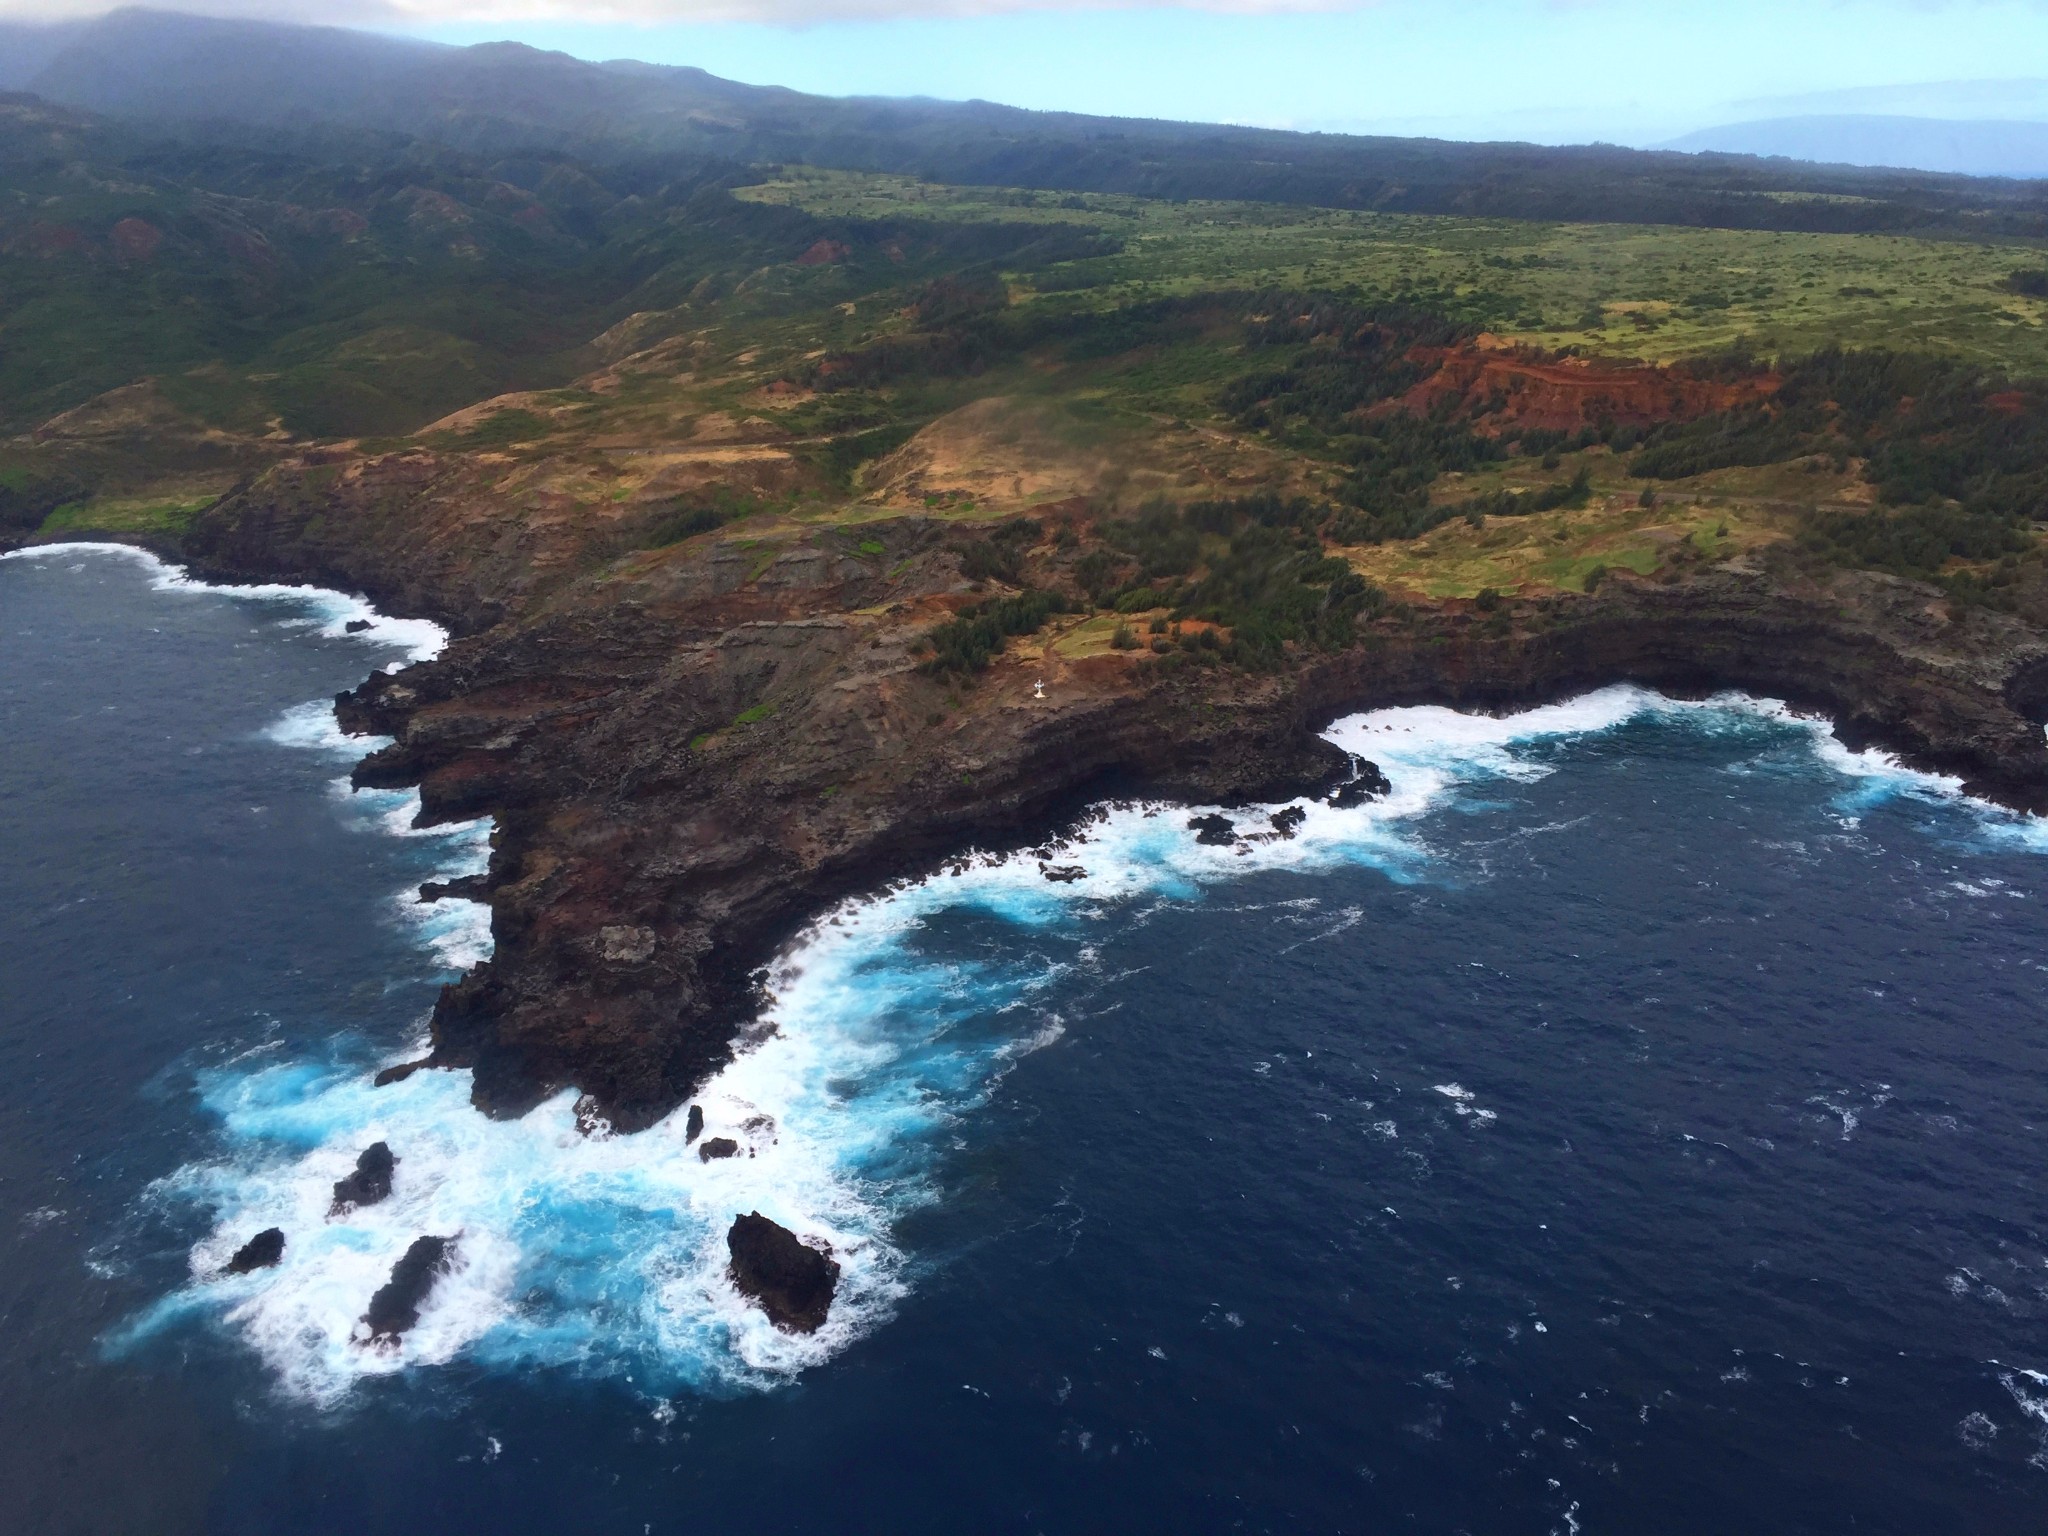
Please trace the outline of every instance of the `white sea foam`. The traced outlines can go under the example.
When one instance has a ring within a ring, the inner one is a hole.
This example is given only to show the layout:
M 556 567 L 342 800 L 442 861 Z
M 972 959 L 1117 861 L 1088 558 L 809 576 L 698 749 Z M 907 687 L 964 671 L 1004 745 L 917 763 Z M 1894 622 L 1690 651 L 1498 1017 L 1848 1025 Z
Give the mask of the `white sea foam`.
M 584 1135 L 567 1092 L 517 1121 L 491 1121 L 469 1107 L 467 1073 L 428 1071 L 376 1090 L 368 1061 L 235 1063 L 203 1082 L 203 1101 L 222 1123 L 224 1155 L 161 1180 L 156 1197 L 211 1207 L 217 1225 L 192 1253 L 192 1282 L 135 1322 L 130 1336 L 148 1335 L 195 1313 L 219 1318 L 265 1357 L 285 1387 L 317 1403 L 337 1403 L 363 1378 L 464 1356 L 490 1368 L 559 1370 L 626 1379 L 653 1393 L 766 1386 L 824 1360 L 888 1316 L 914 1275 L 893 1234 L 904 1214 L 932 1197 L 953 1130 L 1018 1057 L 1056 1041 L 1063 1026 L 1033 1000 L 1068 964 L 1094 965 L 1092 949 L 1072 941 L 1088 922 L 1143 901 L 1185 901 L 1250 870 L 1368 864 L 1400 882 L 1421 879 L 1431 861 L 1415 822 L 1466 786 L 1548 774 L 1537 744 L 1614 729 L 1653 711 L 1719 730 L 1795 724 L 1858 796 L 1889 792 L 1956 801 L 1960 787 L 1870 753 L 1848 753 L 1817 723 L 1741 695 L 1687 704 L 1625 686 L 1504 718 L 1429 708 L 1378 711 L 1337 722 L 1329 739 L 1381 766 L 1392 788 L 1382 799 L 1346 810 L 1303 800 L 1290 837 L 1272 823 L 1273 812 L 1135 804 L 1107 808 L 1060 845 L 1001 857 L 973 855 L 825 915 L 794 944 L 772 978 L 772 1002 L 733 1062 L 701 1090 L 707 1137 L 730 1136 L 741 1155 L 707 1162 L 686 1142 L 680 1113 L 636 1136 Z M 831 1247 L 843 1268 L 839 1298 L 823 1331 L 804 1338 L 779 1333 L 735 1292 L 725 1272 L 725 1233 L 734 1216 L 752 1209 Z M 458 1259 L 397 1351 L 373 1351 L 354 1338 L 367 1300 L 420 1233 L 455 1237 Z M 917 937 L 942 911 L 976 907 L 1018 927 L 1067 935 L 1065 963 L 1016 945 L 1012 959 L 939 962 Z M 413 796 L 349 792 L 348 813 L 385 832 L 446 837 L 450 873 L 482 867 L 488 825 L 416 832 Z M 332 1184 L 371 1141 L 386 1140 L 400 1159 L 391 1199 L 330 1222 L 326 1214 Z M 421 937 L 452 967 L 488 954 L 488 932 L 447 902 L 420 913 Z M 310 704 L 277 723 L 272 740 L 344 759 L 364 750 Z M 288 1233 L 282 1265 L 244 1278 L 215 1278 L 239 1243 L 271 1224 Z M 1223 814 L 1238 834 L 1220 844 L 1198 841 L 1190 819 Z M 1436 1090 L 1477 1125 L 1495 1118 L 1455 1082 Z
M 449 639 L 444 628 L 428 620 L 394 618 L 380 613 L 363 597 L 316 586 L 273 583 L 215 584 L 192 577 L 186 569 L 132 545 L 111 542 L 79 541 L 26 547 L 0 554 L 0 559 L 55 560 L 85 555 L 109 555 L 132 560 L 146 568 L 154 590 L 170 593 L 217 595 L 259 602 L 295 605 L 303 611 L 277 621 L 290 627 L 317 628 L 324 636 L 354 638 L 377 647 L 403 647 L 407 661 L 429 660 L 440 653 Z M 368 626 L 351 632 L 351 623 Z
M 331 789 L 352 825 L 382 834 L 435 840 L 435 877 L 444 880 L 483 874 L 488 867 L 493 824 L 489 818 L 419 827 L 420 796 L 416 790 L 357 790 L 345 773 L 331 781 Z M 419 940 L 449 971 L 462 972 L 489 958 L 492 951 L 489 906 L 460 898 L 422 899 L 415 887 L 409 886 L 392 897 L 397 918 L 415 930 Z M 388 737 L 349 736 L 340 729 L 331 703 L 316 701 L 290 708 L 263 734 L 281 746 L 317 752 L 350 766 L 368 753 L 388 744 Z
M 467 1073 L 425 1071 L 378 1090 L 363 1063 L 290 1063 L 219 1073 L 202 1084 L 204 1103 L 222 1122 L 233 1157 L 186 1168 L 157 1186 L 159 1197 L 213 1206 L 218 1226 L 192 1253 L 193 1283 L 138 1322 L 145 1336 L 199 1308 L 217 1314 L 268 1360 L 286 1387 L 317 1403 L 337 1402 L 361 1378 L 468 1354 L 487 1366 L 560 1368 L 629 1378 L 652 1391 L 761 1385 L 825 1359 L 887 1315 L 902 1291 L 904 1258 L 888 1237 L 893 1222 L 928 1195 L 932 1150 L 1017 1056 L 1057 1038 L 1058 1022 L 1024 1008 L 1024 1020 L 989 1016 L 1051 974 L 1045 965 L 1004 974 L 915 962 L 900 945 L 918 904 L 899 901 L 849 909 L 818 930 L 780 982 L 767 1033 L 704 1088 L 705 1138 L 731 1137 L 740 1155 L 706 1162 L 687 1144 L 680 1114 L 636 1136 L 582 1135 L 568 1092 L 517 1121 L 491 1121 L 469 1108 Z M 725 1233 L 735 1215 L 754 1210 L 831 1246 L 843 1272 L 829 1323 L 813 1337 L 783 1335 L 734 1291 L 725 1273 Z M 419 1234 L 457 1235 L 462 1267 L 441 1282 L 400 1350 L 379 1353 L 354 1341 L 368 1298 Z M 400 1158 L 391 1199 L 329 1222 L 330 1189 L 364 1145 L 384 1139 Z M 272 1224 L 288 1233 L 282 1265 L 247 1278 L 212 1279 L 242 1240 Z
M 1475 1104 L 1476 1094 L 1457 1083 L 1434 1085 L 1434 1091 L 1450 1100 L 1458 1116 L 1469 1119 L 1476 1125 L 1483 1128 L 1498 1119 L 1497 1112 L 1479 1107 Z

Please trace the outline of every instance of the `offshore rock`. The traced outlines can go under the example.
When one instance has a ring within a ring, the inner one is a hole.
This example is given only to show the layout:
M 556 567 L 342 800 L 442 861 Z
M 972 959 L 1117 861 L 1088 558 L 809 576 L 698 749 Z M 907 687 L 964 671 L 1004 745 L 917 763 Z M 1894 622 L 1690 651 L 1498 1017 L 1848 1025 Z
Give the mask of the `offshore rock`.
M 376 1204 L 388 1197 L 391 1192 L 396 1159 L 385 1142 L 378 1141 L 359 1154 L 355 1170 L 334 1184 L 329 1217 L 343 1215 L 356 1208 Z
M 1190 819 L 1188 827 L 1197 834 L 1196 841 L 1202 845 L 1229 847 L 1237 840 L 1235 825 L 1227 818 L 1214 813 Z
M 361 1321 L 368 1328 L 367 1343 L 393 1346 L 403 1334 L 417 1324 L 421 1307 L 437 1282 L 452 1267 L 454 1238 L 428 1235 L 417 1238 L 393 1267 L 389 1281 L 375 1292 Z
M 240 1248 L 228 1262 L 226 1272 L 230 1274 L 246 1274 L 260 1268 L 275 1267 L 280 1261 L 285 1248 L 285 1235 L 281 1229 L 274 1227 L 259 1232 Z
M 728 1233 L 731 1277 L 737 1289 L 760 1307 L 777 1327 L 792 1333 L 813 1333 L 827 1320 L 841 1266 L 825 1252 L 807 1245 L 792 1232 L 755 1212 L 737 1217 Z
M 483 902 L 488 900 L 488 877 L 483 875 L 470 875 L 443 881 L 427 881 L 419 887 L 419 898 L 426 903 L 446 899 L 456 899 Z
M 1361 759 L 1356 759 L 1357 776 L 1341 786 L 1329 796 L 1328 802 L 1333 808 L 1344 809 L 1352 808 L 1382 797 L 1391 792 L 1392 786 L 1381 769 L 1374 763 Z
M 1077 865 L 1040 865 L 1041 873 L 1046 880 L 1055 883 L 1073 883 L 1085 878 L 1087 874 L 1085 867 Z
M 700 1161 L 707 1162 L 713 1160 L 730 1158 L 736 1156 L 739 1150 L 739 1145 L 734 1139 L 723 1137 L 714 1137 L 704 1141 L 699 1148 Z
M 1270 819 L 1273 827 L 1278 834 L 1286 838 L 1292 838 L 1306 819 L 1306 810 L 1299 806 L 1289 806 L 1273 814 Z
M 379 1070 L 373 1078 L 373 1086 L 382 1087 L 402 1082 L 421 1069 L 431 1065 L 429 1057 L 391 1065 Z
M 694 1143 L 701 1134 L 704 1126 L 704 1116 L 701 1106 L 693 1103 L 689 1106 L 686 1119 L 686 1145 Z

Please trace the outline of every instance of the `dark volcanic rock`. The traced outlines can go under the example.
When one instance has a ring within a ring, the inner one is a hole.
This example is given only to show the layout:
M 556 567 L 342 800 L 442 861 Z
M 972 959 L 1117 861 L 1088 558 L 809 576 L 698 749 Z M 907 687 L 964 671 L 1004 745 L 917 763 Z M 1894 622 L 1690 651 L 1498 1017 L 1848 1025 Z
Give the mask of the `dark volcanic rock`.
M 1236 830 L 1233 822 L 1221 815 L 1211 814 L 1190 819 L 1188 828 L 1196 832 L 1198 844 L 1230 847 L 1236 840 Z
M 379 1140 L 359 1154 L 355 1171 L 334 1184 L 330 1216 L 345 1214 L 353 1209 L 378 1203 L 390 1195 L 396 1161 L 387 1144 Z
M 703 1142 L 699 1149 L 700 1161 L 707 1161 L 735 1157 L 739 1150 L 738 1144 L 734 1139 L 723 1137 L 713 1137 Z
M 361 1321 L 369 1328 L 368 1342 L 392 1344 L 419 1321 L 419 1310 L 439 1278 L 452 1267 L 454 1237 L 422 1236 L 416 1239 L 393 1267 L 389 1281 L 375 1292 Z
M 1306 810 L 1299 806 L 1291 806 L 1274 813 L 1270 819 L 1273 827 L 1283 837 L 1293 837 L 1306 818 Z
M 380 1070 L 373 1078 L 373 1086 L 382 1087 L 404 1081 L 420 1069 L 431 1065 L 431 1058 L 424 1058 L 416 1060 L 392 1065 Z
M 1041 873 L 1046 880 L 1056 883 L 1073 883 L 1085 878 L 1087 873 L 1085 868 L 1078 865 L 1040 865 Z
M 1355 759 L 1358 775 L 1329 795 L 1328 803 L 1337 809 L 1351 808 L 1385 796 L 1391 791 L 1391 783 L 1377 765 L 1362 759 Z
M 431 902 L 447 899 L 458 899 L 482 902 L 488 899 L 488 875 L 468 875 L 447 881 L 429 881 L 418 887 L 421 901 Z
M 826 1252 L 810 1247 L 785 1228 L 755 1212 L 737 1217 L 728 1234 L 731 1277 L 739 1291 L 760 1306 L 777 1327 L 790 1332 L 814 1333 L 827 1319 L 841 1268 Z
M 240 1248 L 226 1265 L 226 1272 L 232 1274 L 245 1274 L 260 1268 L 273 1267 L 280 1262 L 285 1246 L 285 1235 L 281 1229 L 273 1227 L 259 1232 Z
M 937 610 L 961 594 L 954 524 L 914 515 L 861 525 L 888 546 L 888 562 L 852 559 L 837 528 L 795 539 L 772 559 L 711 534 L 616 568 L 606 519 L 525 519 L 528 468 L 424 449 L 351 458 L 337 479 L 331 449 L 296 454 L 199 515 L 179 551 L 203 575 L 352 586 L 390 611 L 438 619 L 457 636 L 439 658 L 373 677 L 336 703 L 343 729 L 391 739 L 355 770 L 361 787 L 418 787 L 423 825 L 494 816 L 490 885 L 495 954 L 442 994 L 433 1021 L 433 1064 L 469 1071 L 479 1109 L 516 1115 L 573 1086 L 627 1134 L 690 1102 L 760 1011 L 762 969 L 832 903 L 962 864 L 963 848 L 1051 848 L 1044 839 L 1088 804 L 1128 795 L 1198 806 L 1267 805 L 1336 793 L 1340 806 L 1386 793 L 1386 781 L 1318 734 L 1330 721 L 1359 710 L 1427 703 L 1491 710 L 1538 704 L 1624 680 L 1690 695 L 1742 688 L 1830 714 L 1845 741 L 1872 741 L 2015 807 L 2048 811 L 2048 633 L 2033 619 L 1952 604 L 1941 588 L 1868 572 L 1826 572 L 1764 552 L 1670 570 L 1657 582 L 1616 573 L 1593 593 L 1535 595 L 1491 616 L 1419 600 L 1392 606 L 1343 651 L 1293 653 L 1274 671 L 1158 665 L 1150 655 L 1084 657 L 1061 669 L 1046 707 L 1014 708 L 1041 664 L 999 657 L 980 680 L 957 687 L 916 670 Z M 1034 585 L 1067 590 L 1073 562 L 1049 541 L 1026 555 Z
M 351 634 L 366 632 L 373 627 L 372 621 L 363 619 L 356 619 L 345 622 L 344 631 Z
M 686 1124 L 686 1145 L 694 1143 L 702 1132 L 704 1124 L 704 1116 L 700 1105 L 692 1104 L 688 1109 Z

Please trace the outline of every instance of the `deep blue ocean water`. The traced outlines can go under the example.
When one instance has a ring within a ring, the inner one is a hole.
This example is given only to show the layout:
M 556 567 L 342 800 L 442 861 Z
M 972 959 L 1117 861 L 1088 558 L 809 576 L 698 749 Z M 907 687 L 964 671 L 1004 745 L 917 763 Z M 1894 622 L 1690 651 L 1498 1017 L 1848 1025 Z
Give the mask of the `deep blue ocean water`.
M 1501 723 L 1409 710 L 1337 727 L 1395 779 L 1388 804 L 1312 814 L 1298 837 L 1201 848 L 1180 810 L 1116 809 L 1067 854 L 1089 878 L 1052 887 L 1029 859 L 982 863 L 839 910 L 790 956 L 761 1040 L 702 1099 L 757 1156 L 702 1165 L 674 1129 L 589 1141 L 560 1101 L 508 1126 L 475 1117 L 454 1073 L 370 1091 L 367 1072 L 414 1049 L 437 984 L 487 948 L 470 908 L 423 909 L 404 894 L 438 870 L 475 867 L 487 828 L 405 837 L 406 796 L 354 796 L 322 700 L 432 642 L 416 625 L 342 632 L 363 610 L 333 596 L 193 589 L 126 555 L 71 551 L 0 561 L 0 1072 L 0 1529 L 45 1532 L 1285 1531 L 2036 1532 L 2048 1525 L 2048 1009 L 2048 836 L 1750 700 L 1691 707 L 1619 690 Z M 754 1207 L 833 1243 L 848 1269 L 836 1323 L 812 1342 L 774 1335 L 719 1275 L 723 1226 Z M 353 1320 L 398 1251 L 421 1231 L 460 1231 L 461 1262 L 398 1357 L 351 1343 Z M 393 1201 L 346 1222 L 325 1220 L 326 1188 L 378 1136 L 401 1157 Z M 274 1221 L 289 1232 L 285 1266 L 245 1281 L 210 1278 L 239 1240 Z

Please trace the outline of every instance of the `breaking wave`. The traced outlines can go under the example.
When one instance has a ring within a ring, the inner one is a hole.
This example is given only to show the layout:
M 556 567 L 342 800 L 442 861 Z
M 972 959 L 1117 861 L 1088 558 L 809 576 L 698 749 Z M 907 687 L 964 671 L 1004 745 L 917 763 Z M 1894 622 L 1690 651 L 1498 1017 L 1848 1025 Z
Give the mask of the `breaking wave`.
M 972 855 L 824 915 L 792 945 L 772 975 L 769 1003 L 733 1062 L 700 1091 L 705 1138 L 730 1137 L 739 1155 L 705 1161 L 679 1113 L 639 1135 L 585 1134 L 567 1091 L 518 1120 L 490 1120 L 470 1107 L 468 1073 L 425 1071 L 376 1089 L 374 1053 L 361 1040 L 339 1039 L 323 1059 L 236 1063 L 201 1076 L 201 1100 L 220 1127 L 219 1152 L 152 1185 L 150 1201 L 207 1210 L 213 1227 L 190 1251 L 190 1280 L 124 1328 L 116 1348 L 204 1318 L 257 1350 L 287 1392 L 320 1406 L 339 1404 L 365 1379 L 462 1358 L 487 1368 L 607 1377 L 654 1396 L 758 1390 L 824 1361 L 887 1319 L 918 1273 L 894 1235 L 905 1214 L 934 1198 L 955 1133 L 1017 1059 L 1060 1038 L 1046 988 L 1090 957 L 1087 929 L 1142 901 L 1186 901 L 1250 871 L 1365 864 L 1404 884 L 1428 879 L 1433 858 L 1419 822 L 1469 789 L 1551 773 L 1544 747 L 1656 716 L 1755 744 L 1733 773 L 1817 760 L 1839 776 L 1838 813 L 1851 821 L 1888 796 L 1970 807 L 1988 835 L 2047 849 L 2040 822 L 1965 801 L 1958 783 L 1839 745 L 1823 723 L 1744 695 L 1687 703 L 1628 686 L 1500 718 L 1417 707 L 1360 714 L 1332 725 L 1328 738 L 1384 771 L 1390 791 L 1349 809 L 1307 799 L 1249 810 L 1139 804 L 1106 806 L 1061 840 L 1007 856 Z M 831 1246 L 843 1274 L 828 1324 L 807 1338 L 781 1334 L 735 1292 L 726 1274 L 725 1230 L 750 1209 Z M 425 1232 L 455 1238 L 456 1261 L 397 1350 L 357 1342 L 364 1306 L 411 1242 Z M 476 872 L 487 857 L 489 824 L 414 832 L 415 795 L 349 790 L 345 774 L 334 789 L 341 812 L 369 831 L 443 838 L 447 874 Z M 489 955 L 487 908 L 400 898 L 422 941 L 452 973 Z M 967 908 L 1010 923 L 1025 942 L 967 960 L 939 957 L 924 937 L 939 914 Z M 330 1220 L 330 1192 L 363 1147 L 383 1140 L 399 1158 L 390 1198 Z M 353 761 L 367 744 L 340 734 L 326 705 L 309 704 L 281 718 L 268 733 L 278 745 Z M 288 1235 L 278 1268 L 225 1278 L 224 1263 L 253 1233 L 273 1225 Z M 355 599 L 280 587 L 334 633 L 372 614 Z M 1478 1126 L 1494 1118 L 1453 1083 L 1438 1089 Z M 194 584 L 163 566 L 166 590 Z M 410 654 L 433 654 L 423 630 Z
M 432 621 L 394 618 L 380 613 L 363 597 L 314 586 L 267 583 L 225 585 L 209 583 L 143 549 L 115 542 L 80 541 L 25 547 L 0 554 L 0 559 L 57 561 L 83 555 L 105 555 L 129 559 L 145 567 L 155 591 L 173 594 L 219 596 L 288 606 L 300 611 L 276 618 L 286 628 L 309 628 L 331 638 L 354 638 L 372 646 L 403 649 L 407 662 L 431 659 L 447 645 L 447 631 Z M 392 664 L 387 670 L 395 670 L 404 662 Z

